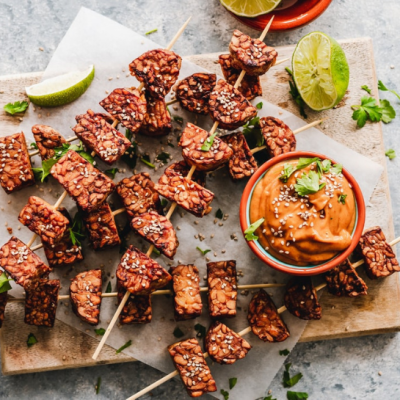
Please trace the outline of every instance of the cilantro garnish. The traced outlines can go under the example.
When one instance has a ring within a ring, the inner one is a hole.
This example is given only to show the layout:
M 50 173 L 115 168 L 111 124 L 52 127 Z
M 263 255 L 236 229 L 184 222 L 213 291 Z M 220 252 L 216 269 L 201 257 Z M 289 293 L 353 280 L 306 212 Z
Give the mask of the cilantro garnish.
M 14 114 L 23 112 L 27 109 L 28 105 L 28 102 L 24 101 L 15 101 L 17 102 L 7 104 L 2 108 L 9 114 L 14 115 Z
M 381 120 L 386 124 L 390 122 L 396 117 L 396 113 L 394 109 L 388 100 L 382 99 L 384 100 L 380 100 L 380 103 L 382 115 Z
M 180 338 L 184 336 L 184 334 L 182 330 L 178 327 L 176 327 L 173 332 L 173 334 L 176 338 Z
M 182 117 L 177 116 L 173 116 L 173 120 L 180 124 L 183 124 L 183 120 L 184 121 Z
M 28 348 L 32 346 L 37 343 L 38 343 L 38 341 L 33 333 L 31 333 L 28 335 L 27 344 Z
M 202 151 L 209 151 L 212 146 L 214 142 L 214 139 L 218 133 L 218 131 L 217 131 L 212 134 L 212 135 L 207 138 L 201 148 Z
M 287 400 L 304 400 L 308 399 L 308 394 L 304 392 L 296 392 L 288 391 L 287 394 Z
M 219 208 L 216 212 L 215 217 L 219 219 L 222 219 L 223 217 L 223 213 L 221 209 Z
M 254 233 L 261 225 L 265 220 L 263 217 L 252 224 L 244 231 L 245 237 L 245 238 L 247 241 L 256 240 L 258 239 L 258 236 L 254 235 Z
M 262 109 L 263 105 L 263 102 L 259 102 L 256 106 L 257 109 Z
M 156 257 L 160 255 L 161 255 L 161 253 L 157 248 L 153 248 L 152 253 L 153 254 L 154 253 Z
M 276 398 L 272 398 L 272 395 L 270 395 L 268 396 L 263 398 L 263 400 L 278 400 Z
M 280 176 L 279 177 L 279 178 L 282 182 L 287 183 L 288 180 L 294 171 L 296 171 L 296 168 L 291 164 L 286 163 L 284 166 Z
M 310 165 L 315 162 L 320 161 L 321 160 L 317 157 L 311 158 L 306 158 L 300 157 L 296 167 L 296 170 L 299 170 L 304 168 Z
M 220 392 L 223 396 L 224 398 L 224 400 L 229 400 L 229 392 L 228 392 L 223 389 L 221 389 Z
M 391 160 L 395 158 L 396 157 L 396 153 L 395 150 L 391 149 L 389 149 L 385 152 L 385 156 L 386 156 Z
M 168 201 L 166 199 L 162 199 L 161 202 L 161 207 L 164 208 L 168 205 Z
M 145 33 L 145 35 L 149 35 L 158 31 L 158 28 L 154 28 L 156 29 L 153 29 Z
M 237 382 L 237 378 L 235 377 L 229 379 L 229 384 L 230 390 L 232 390 L 236 384 Z
M 400 96 L 396 91 L 389 89 L 385 86 L 381 80 L 379 80 L 378 83 L 378 89 L 382 91 L 388 91 L 395 95 L 400 101 Z
M 122 156 L 121 159 L 122 160 L 131 168 L 135 168 L 137 160 L 137 144 L 134 140 L 134 134 L 128 129 L 126 129 L 125 134 L 126 137 L 131 141 L 131 145 L 125 152 Z
M 286 356 L 291 352 L 287 349 L 283 349 L 285 350 L 280 350 L 279 353 L 281 356 Z
M 341 164 L 335 164 L 331 167 L 330 172 L 335 174 L 338 175 L 342 173 L 342 168 L 343 168 Z
M 395 111 L 388 100 L 381 100 L 379 105 L 375 99 L 371 97 L 363 96 L 361 99 L 361 105 L 354 105 L 350 107 L 354 110 L 352 118 L 357 121 L 357 126 L 361 128 L 366 124 L 367 120 L 370 120 L 372 122 L 377 122 L 381 121 L 385 123 L 389 123 L 396 115 Z
M 197 333 L 196 335 L 198 338 L 202 338 L 205 337 L 206 333 L 206 327 L 205 327 L 199 323 L 197 323 L 194 327 Z
M 324 187 L 325 183 L 320 184 L 319 181 L 320 177 L 317 173 L 311 170 L 308 174 L 304 174 L 299 178 L 297 178 L 297 182 L 294 186 L 296 191 L 298 195 L 303 196 L 312 194 L 316 193 Z
M 161 153 L 157 155 L 156 160 L 160 161 L 165 164 L 166 164 L 171 157 L 171 155 L 169 153 L 165 152 L 161 152 Z
M 246 124 L 243 127 L 242 134 L 246 135 L 246 139 L 249 145 L 253 144 L 257 147 L 264 145 L 265 140 L 260 127 L 259 122 L 260 118 L 257 116 L 253 118 Z
M 330 171 L 331 167 L 332 164 L 330 160 L 326 159 L 321 162 L 322 161 L 317 161 L 318 171 L 319 169 L 320 173 L 327 173 Z
M 111 293 L 112 291 L 111 281 L 109 281 L 106 289 L 105 293 Z
M 155 167 L 155 165 L 150 162 L 150 159 L 148 155 L 145 155 L 141 157 L 140 160 L 142 162 L 146 165 L 149 166 L 149 167 L 154 169 Z
M 96 395 L 98 395 L 100 391 L 101 383 L 101 377 L 98 377 L 97 383 L 95 387 L 96 393 Z
M 290 88 L 289 92 L 292 96 L 293 99 L 299 107 L 299 111 L 301 116 L 306 119 L 307 119 L 307 115 L 306 115 L 304 107 L 305 107 L 305 103 L 301 96 L 293 79 L 293 74 L 291 70 L 287 67 L 285 69 L 292 79 L 289 80 L 289 84 Z
M 338 196 L 338 202 L 344 205 L 345 205 L 347 194 L 342 194 Z
M 32 142 L 30 145 L 30 147 L 35 148 L 33 149 L 38 149 L 38 147 L 36 143 Z
M 367 85 L 363 85 L 362 84 L 361 89 L 365 91 L 369 94 L 371 94 L 371 90 Z
M 202 254 L 203 255 L 204 255 L 211 251 L 210 249 L 203 250 L 199 247 L 196 247 L 196 249 L 200 251 Z
M 84 233 L 84 228 L 82 215 L 83 214 L 79 211 L 78 210 L 74 217 L 71 227 L 69 228 L 69 232 L 72 244 L 75 246 L 76 245 L 81 246 L 80 240 L 84 239 L 85 237 Z
M 103 336 L 105 334 L 106 330 L 104 328 L 100 328 L 98 329 L 94 329 L 95 334 L 99 336 Z
M 11 285 L 10 285 L 9 281 L 13 280 L 12 279 L 8 279 L 5 273 L 1 273 L 0 278 L 0 294 L 8 291 L 12 289 Z
M 118 168 L 110 168 L 112 169 L 105 170 L 104 173 L 108 175 L 113 179 L 115 178 L 116 173 L 120 172 Z
M 130 340 L 122 346 L 117 350 L 116 351 L 117 354 L 121 353 L 123 350 L 131 346 L 132 345 L 132 341 Z
M 289 364 L 285 364 L 285 370 L 283 376 L 283 385 L 285 388 L 289 387 L 293 387 L 303 376 L 300 372 L 292 377 L 290 375 L 289 370 L 291 366 L 291 363 L 287 363 Z

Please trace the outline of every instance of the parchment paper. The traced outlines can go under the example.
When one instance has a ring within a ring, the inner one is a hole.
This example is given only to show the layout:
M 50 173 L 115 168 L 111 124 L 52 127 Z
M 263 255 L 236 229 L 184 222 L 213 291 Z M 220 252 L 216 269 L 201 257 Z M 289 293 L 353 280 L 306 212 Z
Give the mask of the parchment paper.
M 44 74 L 47 78 L 94 64 L 96 68 L 96 76 L 91 86 L 83 96 L 72 104 L 60 108 L 44 110 L 30 106 L 20 127 L 26 134 L 28 142 L 32 142 L 31 126 L 37 123 L 48 124 L 60 131 L 66 138 L 73 135 L 71 129 L 75 124 L 75 115 L 85 113 L 87 109 L 104 112 L 97 103 L 116 87 L 130 87 L 138 84 L 129 74 L 128 66 L 131 61 L 148 49 L 159 47 L 154 42 L 90 10 L 82 8 L 55 52 Z M 180 263 L 194 263 L 201 270 L 201 278 L 206 274 L 206 258 L 195 248 L 212 249 L 206 256 L 211 260 L 236 259 L 238 270 L 243 271 L 244 276 L 240 277 L 239 284 L 254 283 L 285 283 L 289 277 L 266 266 L 255 258 L 242 237 L 239 224 L 238 211 L 241 194 L 246 182 L 232 183 L 227 170 L 223 169 L 207 179 L 207 187 L 216 194 L 212 213 L 201 220 L 179 209 L 172 217 L 172 223 L 176 227 L 180 244 L 174 263 L 161 256 L 156 260 L 166 267 Z M 204 306 L 202 317 L 191 321 L 175 323 L 173 319 L 172 299 L 165 296 L 153 296 L 153 319 L 151 324 L 133 326 L 115 327 L 107 343 L 117 349 L 131 339 L 133 344 L 123 352 L 164 372 L 173 371 L 173 364 L 165 348 L 177 340 L 172 333 L 177 325 L 185 334 L 184 338 L 195 335 L 193 326 L 198 323 L 208 327 L 209 323 L 206 295 L 202 295 Z M 223 366 L 209 362 L 218 386 L 215 396 L 220 398 L 219 389 L 228 389 L 228 378 L 238 377 L 238 383 L 230 393 L 230 399 L 254 399 L 264 395 L 271 381 L 285 360 L 284 356 L 279 356 L 279 350 L 293 348 L 301 335 L 306 323 L 285 312 L 283 317 L 291 332 L 291 337 L 281 344 L 265 344 L 250 333 L 246 338 L 253 347 L 247 357 L 231 366 Z M 324 135 L 320 130 L 314 128 L 297 135 L 298 149 L 310 150 L 323 153 L 344 165 L 357 178 L 367 203 L 383 169 L 381 166 Z M 55 202 L 63 190 L 51 177 L 47 183 L 37 185 L 10 196 L 1 191 L 0 198 L 2 206 L 1 223 L 7 223 L 14 228 L 14 234 L 24 241 L 28 241 L 32 234 L 27 228 L 18 226 L 17 215 L 31 194 L 38 195 L 51 203 Z M 50 276 L 62 280 L 61 294 L 67 294 L 70 279 L 79 272 L 89 269 L 101 267 L 104 271 L 104 292 L 110 280 L 114 292 L 116 287 L 115 271 L 121 256 L 118 248 L 94 252 L 86 241 L 83 246 L 85 261 L 72 267 L 58 268 Z M 152 161 L 163 149 L 171 154 L 173 160 L 180 160 L 181 156 L 176 139 L 180 132 L 169 134 L 175 147 L 166 146 L 167 138 L 136 137 L 142 153 L 148 152 Z M 82 322 L 73 314 L 68 300 L 59 303 L 57 318 L 94 337 L 94 328 Z M 237 332 L 247 327 L 247 309 L 252 293 L 238 295 L 238 317 L 222 321 Z M 260 116 L 272 115 L 282 119 L 294 130 L 303 125 L 304 121 L 273 105 L 263 101 L 263 108 L 259 111 Z M 185 122 L 193 122 L 206 129 L 211 128 L 211 120 L 207 117 L 197 117 L 175 106 L 170 108 L 172 114 L 183 117 Z M 100 327 L 106 327 L 116 309 L 116 299 L 103 299 Z M 183 60 L 180 78 L 185 77 L 203 69 Z M 152 170 L 139 161 L 135 171 L 148 171 L 156 181 L 164 168 Z M 278 307 L 283 303 L 283 289 L 268 289 Z M 123 172 L 116 175 L 115 182 L 132 173 L 123 162 L 116 164 Z M 145 250 L 148 245 L 131 232 L 129 242 Z M 73 216 L 76 210 L 75 203 L 68 197 L 64 203 Z M 226 220 L 214 220 L 215 211 L 220 209 L 228 216 Z M 124 213 L 117 217 L 118 226 L 123 227 L 127 221 Z M 109 201 L 116 209 L 122 205 L 113 194 Z M 110 168 L 97 159 L 99 168 L 103 170 Z M 21 288 L 15 288 L 11 295 L 21 295 Z M 206 237 L 202 242 L 194 237 L 200 233 Z M 176 22 L 177 31 L 186 17 Z M 40 165 L 40 160 L 37 156 L 35 165 Z M 237 242 L 230 237 L 236 233 Z M 45 260 L 44 252 L 37 252 Z M 259 98 L 254 100 L 254 104 L 263 100 Z M 174 123 L 174 128 L 180 128 L 179 124 Z M 9 239 L 3 236 L 2 243 Z

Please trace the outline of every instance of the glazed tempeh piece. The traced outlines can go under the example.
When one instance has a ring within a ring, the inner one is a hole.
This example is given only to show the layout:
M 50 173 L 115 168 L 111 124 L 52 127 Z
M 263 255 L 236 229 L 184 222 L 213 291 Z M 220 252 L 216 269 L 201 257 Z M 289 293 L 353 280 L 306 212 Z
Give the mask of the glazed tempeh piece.
M 40 279 L 38 280 L 33 280 L 27 281 L 24 287 L 26 292 L 25 305 L 25 323 L 31 325 L 53 327 L 55 320 L 58 301 L 58 295 L 60 287 L 60 280 L 54 280 Z
M 155 97 L 164 98 L 168 93 L 177 80 L 181 66 L 181 57 L 172 51 L 163 49 L 154 49 L 144 53 L 130 63 L 129 67 L 131 74 L 136 77 L 139 81 L 144 83 L 146 87 Z
M 329 293 L 338 296 L 344 296 L 355 297 L 359 295 L 367 295 L 368 288 L 363 279 L 358 275 L 356 271 L 352 266 L 349 260 L 347 259 L 335 267 L 331 270 L 326 273 L 325 276 Z
M 146 91 L 147 113 L 145 114 L 143 122 L 140 128 L 140 133 L 149 136 L 158 136 L 167 135 L 171 130 L 172 126 L 171 121 L 171 117 L 169 113 L 164 99 L 162 98 L 153 97 L 150 93 Z
M 71 279 L 71 283 L 69 289 L 72 308 L 75 314 L 83 321 L 95 326 L 99 323 L 101 302 L 102 300 L 102 273 L 100 269 L 96 269 L 82 272 L 75 276 L 75 278 Z
M 212 376 L 209 368 L 205 360 L 200 346 L 198 342 L 194 337 L 174 344 L 169 346 L 168 350 L 190 397 L 199 397 L 207 393 L 216 391 L 217 389 L 215 381 Z
M 151 211 L 152 212 L 145 213 L 132 219 L 131 223 L 131 227 L 146 240 L 152 244 L 163 254 L 172 260 L 179 244 L 174 228 L 170 221 L 165 217 L 158 214 L 157 212 Z
M 214 194 L 190 179 L 178 175 L 174 176 L 169 176 L 165 174 L 160 177 L 158 184 L 155 185 L 155 190 L 161 195 L 171 201 L 176 202 L 179 206 L 198 217 L 202 217 L 212 211 L 212 207 L 210 205 L 214 197 Z
M 51 169 L 52 176 L 59 181 L 59 182 L 73 199 L 77 202 L 79 207 L 84 211 L 90 212 L 100 206 L 114 189 L 115 185 L 111 179 L 94 167 L 77 153 L 73 151 L 68 151 Z
M 266 342 L 281 342 L 287 339 L 290 335 L 288 328 L 280 316 L 275 305 L 269 295 L 262 289 L 253 296 L 253 297 L 249 305 L 247 318 L 254 334 L 262 340 Z
M 127 178 L 125 178 L 119 182 L 116 188 L 118 194 L 121 198 L 128 214 L 132 218 L 144 213 L 151 211 L 156 211 L 160 214 L 162 214 L 162 209 L 158 193 L 154 190 L 154 183 L 151 179 L 149 173 L 140 173 Z
M 295 136 L 290 128 L 281 120 L 277 118 L 271 117 L 262 117 L 259 121 L 263 136 L 264 136 L 266 147 L 269 153 L 270 157 L 274 157 L 285 153 L 292 152 L 296 150 L 296 140 Z
M 180 265 L 170 268 L 170 273 L 172 277 L 173 281 L 174 303 L 175 319 L 179 321 L 184 320 L 193 319 L 201 315 L 202 307 L 202 302 L 200 294 L 199 276 L 199 272 L 196 266 L 191 264 L 187 265 Z
M 96 113 L 89 109 L 86 114 L 76 116 L 77 125 L 72 129 L 80 140 L 90 149 L 94 151 L 103 161 L 110 165 L 119 160 L 119 159 L 131 145 L 131 141 L 108 123 L 104 114 Z
M 233 134 L 227 135 L 221 137 L 221 140 L 227 143 L 229 147 L 233 150 L 233 154 L 229 161 L 229 171 L 231 175 L 234 180 L 238 180 L 243 178 L 252 176 L 258 168 L 257 163 L 249 147 L 243 134 L 239 132 L 234 132 Z
M 230 84 L 223 80 L 219 80 L 211 93 L 209 103 L 210 115 L 214 122 L 218 122 L 220 128 L 231 130 L 236 129 L 245 124 L 257 115 L 257 111 L 241 93 Z
M 74 245 L 72 241 L 69 228 L 64 233 L 62 237 L 57 243 L 53 245 L 49 245 L 43 242 L 43 246 L 46 257 L 49 263 L 49 266 L 53 268 L 57 267 L 71 264 L 77 261 L 83 260 L 83 255 L 81 249 L 81 247 L 76 244 Z M 72 222 L 70 215 L 67 210 L 63 207 L 57 210 L 67 218 L 71 226 Z
M 295 316 L 301 319 L 308 320 L 314 319 L 317 320 L 321 318 L 321 307 L 318 301 L 317 293 L 309 277 L 297 277 L 289 280 L 284 298 L 284 303 L 288 311 Z
M 0 293 L 0 328 L 1 328 L 4 321 L 5 315 L 5 309 L 7 304 L 8 298 L 8 292 L 6 291 L 7 292 Z M 1 271 L 0 272 L 0 276 L 5 273 Z
M 188 174 L 191 168 L 184 159 L 181 161 L 177 162 L 170 165 L 165 169 L 164 174 L 168 176 L 177 176 L 186 177 Z M 204 187 L 206 183 L 206 176 L 205 172 L 196 169 L 191 179 L 200 185 Z
M 34 280 L 39 278 L 48 276 L 51 270 L 48 266 L 44 264 L 40 258 L 34 253 L 21 241 L 15 237 L 11 237 L 9 241 L 2 246 L 0 250 L 0 265 L 12 278 L 19 285 L 24 286 L 26 280 Z
M 141 94 L 140 92 L 134 88 L 128 90 L 124 88 L 116 88 L 108 96 L 99 103 L 111 116 L 119 121 L 128 129 L 133 133 L 138 131 L 144 119 L 144 117 L 147 111 L 147 106 L 143 91 Z
M 214 137 L 213 143 L 209 151 L 203 151 L 201 148 L 205 142 L 210 136 L 210 133 L 190 123 L 188 123 L 183 132 L 180 139 L 179 146 L 182 147 L 182 154 L 185 160 L 189 165 L 194 166 L 200 171 L 209 171 L 214 170 L 228 161 L 233 154 L 232 150 L 225 142 L 221 141 L 218 137 Z
M 236 29 L 233 33 L 229 47 L 229 50 L 232 57 L 232 64 L 234 68 L 246 71 L 246 74 L 259 76 L 264 74 L 269 70 L 271 66 L 275 65 L 278 54 L 274 48 L 268 46 L 262 41 L 258 39 L 253 39 L 249 36 Z
M 50 204 L 40 198 L 35 196 L 31 196 L 28 201 L 28 202 L 21 211 L 18 218 L 21 223 L 26 226 L 32 231 L 41 237 L 41 239 L 45 244 L 53 245 L 62 239 L 65 232 L 69 225 L 69 221 L 62 213 L 58 211 Z
M 262 96 L 262 89 L 259 76 L 253 76 L 246 74 L 243 78 L 238 88 L 239 92 L 249 101 L 253 99 L 258 96 Z M 218 61 L 221 67 L 225 80 L 230 84 L 234 86 L 242 70 L 237 69 L 232 66 L 232 59 L 230 54 L 221 54 Z
M 212 360 L 220 364 L 232 364 L 239 359 L 243 359 L 251 348 L 251 345 L 244 339 L 235 332 L 225 325 L 218 321 L 215 321 L 210 327 L 205 338 L 205 348 Z
M 116 274 L 121 286 L 123 287 L 131 293 L 137 295 L 149 295 L 154 291 L 163 287 L 172 279 L 169 273 L 159 264 L 133 246 L 130 246 L 122 258 L 118 266 Z
M 123 308 L 119 316 L 119 320 L 120 324 L 124 325 L 131 324 L 139 324 L 150 323 L 152 318 L 151 295 L 144 295 L 140 296 L 131 294 L 128 299 Z M 117 280 L 118 300 L 118 304 L 120 304 L 126 292 L 126 290 L 120 282 L 121 281 Z
M 121 242 L 113 214 L 109 205 L 105 202 L 96 209 L 90 212 L 83 214 L 83 218 L 88 234 L 89 239 L 94 249 L 98 249 L 109 246 L 119 245 Z
M 56 130 L 51 127 L 46 125 L 37 124 L 32 127 L 32 131 L 41 159 L 44 161 L 54 157 L 55 153 L 54 149 L 60 147 L 67 142 L 63 136 Z
M 0 138 L 0 184 L 6 192 L 8 194 L 34 184 L 35 180 L 26 144 L 26 140 L 23 131 L 12 135 Z
M 365 271 L 370 279 L 377 279 L 382 277 L 386 277 L 394 273 L 400 271 L 400 267 L 396 257 L 391 246 L 387 243 L 385 235 L 379 226 L 375 226 L 364 231 L 359 242 L 358 249 L 364 259 L 365 265 Z
M 182 107 L 188 111 L 200 114 L 208 114 L 209 110 L 208 104 L 211 91 L 212 91 L 216 83 L 216 74 L 200 73 L 196 73 L 184 79 L 179 82 L 178 83 L 175 88 L 176 97 L 179 101 Z
M 236 262 L 233 260 L 227 261 L 211 262 L 207 263 L 207 279 L 209 291 L 208 293 L 209 309 L 210 316 L 213 318 L 226 317 L 232 317 L 236 316 L 237 286 Z

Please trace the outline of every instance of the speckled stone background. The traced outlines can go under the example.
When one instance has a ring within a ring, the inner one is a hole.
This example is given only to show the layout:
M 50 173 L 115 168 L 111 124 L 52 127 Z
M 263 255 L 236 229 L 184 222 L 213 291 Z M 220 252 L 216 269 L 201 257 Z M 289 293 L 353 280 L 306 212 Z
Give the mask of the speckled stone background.
M 173 50 L 182 55 L 215 52 L 225 50 L 233 30 L 239 23 L 226 12 L 217 0 L 132 0 L 117 1 L 103 0 L 80 1 L 34 0 L 0 0 L 0 75 L 43 70 L 81 6 L 97 11 L 140 33 L 157 28 L 158 32 L 152 35 L 153 39 L 162 45 L 167 43 L 189 15 L 193 16 L 191 23 Z M 308 392 L 311 400 L 334 400 L 357 399 L 369 400 L 400 399 L 400 334 L 388 334 L 384 335 L 302 344 L 297 345 L 288 360 L 292 365 L 293 372 L 302 372 L 304 376 L 292 390 Z M 270 45 L 294 44 L 306 33 L 316 30 L 321 30 L 338 39 L 369 36 L 373 38 L 378 78 L 395 90 L 400 90 L 400 56 L 398 44 L 400 21 L 400 0 L 334 0 L 329 8 L 320 18 L 304 28 L 295 31 L 268 34 Z M 140 363 L 125 364 L 7 377 L 0 376 L 0 399 L 124 399 L 161 377 L 161 373 Z M 390 185 L 396 235 L 400 234 L 400 181 L 398 170 L 400 165 L 400 117 L 384 127 L 385 148 L 397 149 L 399 157 L 388 162 Z M 187 397 L 179 381 L 170 381 L 152 392 L 152 396 L 147 395 L 142 399 L 183 399 Z M 278 400 L 286 399 L 286 392 L 281 383 L 283 367 L 269 388 Z M 393 97 L 381 92 L 381 97 L 388 97 L 400 116 L 400 102 Z M 100 394 L 96 396 L 94 387 L 99 376 L 102 380 Z M 257 36 L 251 29 L 241 26 L 244 32 Z

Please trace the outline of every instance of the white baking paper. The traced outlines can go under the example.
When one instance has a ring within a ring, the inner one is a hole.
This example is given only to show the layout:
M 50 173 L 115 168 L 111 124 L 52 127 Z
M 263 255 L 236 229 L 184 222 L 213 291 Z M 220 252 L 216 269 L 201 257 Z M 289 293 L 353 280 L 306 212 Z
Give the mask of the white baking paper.
M 137 82 L 129 75 L 128 66 L 131 61 L 147 50 L 158 47 L 156 43 L 95 12 L 82 8 L 55 52 L 44 74 L 44 79 L 73 70 L 86 68 L 90 63 L 96 66 L 96 76 L 90 87 L 82 97 L 73 103 L 63 107 L 47 110 L 30 107 L 20 126 L 27 136 L 28 143 L 32 141 L 31 126 L 37 123 L 49 124 L 67 137 L 71 137 L 76 115 L 85 113 L 88 108 L 102 112 L 99 102 L 115 88 L 136 86 Z M 241 235 L 238 212 L 241 195 L 246 182 L 233 183 L 226 170 L 222 169 L 207 179 L 207 187 L 215 193 L 212 213 L 201 220 L 179 209 L 172 217 L 172 223 L 176 227 L 180 245 L 173 265 L 180 263 L 193 263 L 200 269 L 202 279 L 206 272 L 206 259 L 196 248 L 213 250 L 206 255 L 211 261 L 236 259 L 237 269 L 243 271 L 244 276 L 240 277 L 239 284 L 262 283 L 285 283 L 289 277 L 268 267 L 254 257 Z M 174 367 L 166 348 L 177 340 L 172 333 L 177 325 L 185 334 L 185 338 L 195 335 L 193 328 L 197 322 L 207 327 L 210 321 L 207 315 L 207 297 L 202 295 L 205 306 L 201 318 L 190 321 L 174 323 L 172 299 L 164 296 L 153 296 L 153 319 L 151 324 L 115 327 L 106 344 L 117 349 L 131 339 L 132 344 L 125 353 L 166 373 L 172 371 Z M 245 359 L 237 362 L 231 366 L 223 366 L 209 362 L 218 386 L 215 396 L 220 398 L 219 389 L 228 389 L 228 378 L 238 377 L 238 383 L 230 393 L 230 399 L 254 399 L 264 395 L 271 381 L 285 360 L 284 356 L 279 356 L 279 350 L 292 349 L 301 335 L 306 323 L 285 312 L 283 317 L 292 335 L 285 342 L 277 344 L 264 343 L 252 334 L 245 336 L 253 347 Z M 320 152 L 342 163 L 357 178 L 367 203 L 381 175 L 382 167 L 330 138 L 314 128 L 297 135 L 298 149 Z M 9 196 L 1 191 L 0 198 L 3 209 L 1 220 L 2 224 L 6 222 L 14 228 L 14 234 L 26 243 L 33 234 L 17 222 L 17 215 L 31 194 L 38 195 L 53 204 L 63 190 L 51 177 L 47 183 L 37 185 Z M 50 276 L 62 280 L 61 294 L 67 294 L 70 280 L 80 271 L 101 267 L 104 271 L 103 291 L 110 280 L 114 292 L 116 287 L 115 271 L 121 256 L 118 248 L 94 252 L 86 241 L 84 248 L 85 261 L 72 267 L 58 268 Z M 148 152 L 152 161 L 162 149 L 172 155 L 173 160 L 181 160 L 181 155 L 177 143 L 178 131 L 169 135 L 175 147 L 166 146 L 167 138 L 153 138 L 141 136 L 137 138 L 142 153 Z M 94 328 L 82 322 L 72 313 L 69 301 L 59 303 L 57 318 L 94 337 Z M 283 119 L 293 130 L 305 124 L 303 120 L 265 101 L 259 116 L 271 115 Z M 238 332 L 247 326 L 247 307 L 252 295 L 238 295 L 238 314 L 236 318 L 224 320 L 227 325 Z M 185 122 L 193 122 L 206 129 L 210 128 L 211 122 L 207 116 L 199 118 L 173 105 L 170 113 L 183 117 Z M 116 299 L 103 299 L 100 327 L 106 327 L 116 309 Z M 180 74 L 181 78 L 203 69 L 184 60 Z M 283 288 L 267 289 L 278 307 L 283 304 Z M 162 173 L 163 167 L 156 171 L 139 162 L 135 170 L 149 172 L 155 181 Z M 144 250 L 148 248 L 148 244 L 131 233 L 129 242 Z M 122 161 L 116 165 L 126 172 L 117 174 L 115 182 L 133 174 Z M 73 215 L 76 210 L 75 203 L 69 197 L 63 203 Z M 220 209 L 228 216 L 226 220 L 214 220 L 215 211 Z M 160 255 L 156 260 L 167 268 L 172 263 Z M 117 217 L 118 226 L 124 226 L 127 220 L 124 213 Z M 116 209 L 122 205 L 113 194 L 109 200 Z M 98 167 L 103 170 L 110 168 L 98 160 Z M 21 289 L 17 288 L 12 291 L 12 295 L 20 295 Z M 180 21 L 175 21 L 177 31 L 186 17 Z M 205 236 L 203 242 L 196 238 L 199 233 Z M 2 238 L 2 242 L 8 241 L 6 233 Z M 237 242 L 230 237 L 234 234 L 238 237 Z M 40 165 L 40 160 L 37 156 L 35 165 Z M 254 105 L 263 99 L 254 99 Z M 37 253 L 45 259 L 42 251 Z

